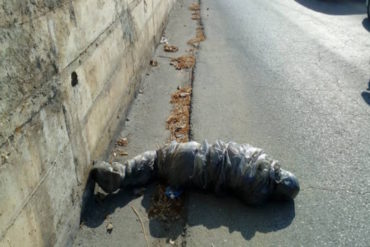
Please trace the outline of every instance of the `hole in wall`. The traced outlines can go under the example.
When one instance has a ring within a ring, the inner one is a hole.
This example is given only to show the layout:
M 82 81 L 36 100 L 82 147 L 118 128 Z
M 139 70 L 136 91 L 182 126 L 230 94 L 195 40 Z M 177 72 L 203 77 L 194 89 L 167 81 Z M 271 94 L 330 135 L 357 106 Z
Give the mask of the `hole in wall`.
M 78 83 L 78 77 L 76 72 L 74 70 L 71 74 L 71 83 L 72 87 L 75 87 Z

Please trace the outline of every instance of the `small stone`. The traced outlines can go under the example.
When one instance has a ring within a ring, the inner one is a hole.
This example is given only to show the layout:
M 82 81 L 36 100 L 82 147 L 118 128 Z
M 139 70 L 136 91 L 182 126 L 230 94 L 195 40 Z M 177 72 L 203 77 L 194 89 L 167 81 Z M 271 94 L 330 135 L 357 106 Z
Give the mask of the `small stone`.
M 112 223 L 108 223 L 106 227 L 107 232 L 108 232 L 110 235 L 113 230 L 113 224 Z

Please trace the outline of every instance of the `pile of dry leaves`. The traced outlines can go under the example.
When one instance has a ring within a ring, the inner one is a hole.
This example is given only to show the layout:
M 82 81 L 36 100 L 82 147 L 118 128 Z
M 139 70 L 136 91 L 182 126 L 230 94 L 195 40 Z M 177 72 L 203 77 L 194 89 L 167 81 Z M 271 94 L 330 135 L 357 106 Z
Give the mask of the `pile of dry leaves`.
M 199 43 L 205 40 L 206 39 L 203 28 L 201 24 L 200 5 L 197 3 L 192 3 L 189 8 L 192 12 L 192 19 L 197 21 L 198 22 L 198 26 L 196 30 L 196 34 L 195 37 L 190 39 L 187 43 L 195 47 L 199 45 Z
M 201 19 L 200 14 L 200 5 L 197 3 L 192 3 L 189 8 L 192 12 L 192 20 L 199 20 Z
M 172 94 L 171 99 L 171 103 L 173 107 L 171 114 L 167 120 L 167 128 L 170 132 L 170 139 L 179 142 L 189 142 L 190 116 L 190 112 L 191 96 L 192 88 L 188 86 L 188 87 L 179 88 L 176 92 Z
M 175 140 L 178 142 L 189 142 L 190 120 L 190 115 L 191 99 L 192 89 L 190 85 L 179 89 L 171 95 L 172 111 L 166 122 L 166 126 L 170 133 L 170 141 Z M 172 222 L 181 219 L 184 213 L 184 201 L 185 196 L 181 195 L 174 199 L 168 198 L 165 193 L 166 187 L 165 185 L 159 184 L 152 198 L 148 213 L 149 217 L 157 219 L 163 222 Z M 189 8 L 192 12 L 192 19 L 198 21 L 198 27 L 196 31 L 196 37 L 189 40 L 188 44 L 195 47 L 201 42 L 205 40 L 205 36 L 200 21 L 200 5 L 197 3 L 193 3 Z M 194 67 L 196 60 L 192 52 L 190 54 L 171 59 L 171 63 L 177 70 L 186 69 L 190 69 Z M 165 45 L 164 47 L 165 51 L 172 52 L 171 47 Z
M 174 66 L 177 70 L 193 68 L 195 64 L 196 60 L 194 55 L 190 54 L 188 55 L 184 55 L 176 58 L 172 58 L 170 64 Z
M 190 10 L 193 11 L 200 11 L 200 5 L 197 3 L 192 3 L 189 7 Z
M 149 218 L 154 218 L 159 220 L 163 222 L 170 222 L 175 221 L 180 219 L 183 212 L 184 199 L 183 195 L 174 199 L 168 198 L 165 193 L 165 185 L 158 185 L 153 195 L 148 213 Z
M 200 45 L 198 44 L 206 39 L 203 28 L 204 27 L 198 26 L 196 30 L 196 35 L 195 37 L 190 39 L 187 43 L 190 45 L 195 46 L 193 47 Z
M 167 124 L 167 128 L 170 132 L 170 141 L 175 140 L 178 142 L 185 142 L 189 141 L 190 113 L 191 94 L 192 88 L 188 86 L 188 87 L 179 88 L 171 97 L 171 103 L 173 107 L 170 115 L 166 122 Z M 166 188 L 164 184 L 159 184 L 156 189 L 151 201 L 150 207 L 148 211 L 148 216 L 159 220 L 162 222 L 172 222 L 181 219 L 184 212 L 184 194 L 174 199 L 169 199 L 165 193 Z

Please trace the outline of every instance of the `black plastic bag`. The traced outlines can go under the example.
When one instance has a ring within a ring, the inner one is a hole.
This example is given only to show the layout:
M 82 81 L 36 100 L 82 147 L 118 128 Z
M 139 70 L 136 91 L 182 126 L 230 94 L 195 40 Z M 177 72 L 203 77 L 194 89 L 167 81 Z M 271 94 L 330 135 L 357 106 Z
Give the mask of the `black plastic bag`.
M 122 164 L 101 162 L 97 163 L 92 170 L 92 176 L 102 189 L 109 193 L 123 187 L 145 185 L 155 178 L 164 179 L 171 187 L 176 188 L 192 187 L 217 193 L 232 193 L 248 204 L 254 205 L 263 203 L 271 198 L 280 199 L 294 199 L 299 191 L 299 182 L 293 174 L 280 168 L 278 162 L 270 158 L 261 149 L 253 147 L 247 144 L 238 144 L 234 142 L 226 142 L 218 141 L 211 146 L 205 140 L 202 144 L 195 142 L 180 143 L 174 142 L 155 151 L 148 151 Z

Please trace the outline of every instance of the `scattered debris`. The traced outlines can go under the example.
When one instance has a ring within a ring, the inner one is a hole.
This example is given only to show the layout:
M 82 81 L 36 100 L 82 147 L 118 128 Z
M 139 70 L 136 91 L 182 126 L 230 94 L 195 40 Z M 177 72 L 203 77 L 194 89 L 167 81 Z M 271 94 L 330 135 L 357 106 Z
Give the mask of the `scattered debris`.
M 134 212 L 138 218 L 141 224 L 142 230 L 148 247 L 149 247 L 149 243 L 148 238 L 146 234 L 145 227 L 143 223 L 143 221 L 139 213 L 134 206 L 131 205 L 131 207 Z
M 201 18 L 200 5 L 197 3 L 192 3 L 189 8 L 192 12 L 192 19 L 197 21 L 198 22 L 198 26 L 196 30 L 196 34 L 194 38 L 190 39 L 187 43 L 195 47 L 199 46 L 199 43 L 205 40 L 206 39 L 203 28 L 201 22 Z
M 162 44 L 168 44 L 168 39 L 166 37 L 162 36 L 160 42 Z
M 127 156 L 128 154 L 128 153 L 122 150 L 117 150 L 120 156 Z
M 192 20 L 200 20 L 201 19 L 200 15 L 200 11 L 194 11 L 192 14 Z
M 126 137 L 122 137 L 118 140 L 117 140 L 116 144 L 119 146 L 127 146 L 128 145 L 128 141 Z
M 159 220 L 163 222 L 171 222 L 179 220 L 184 212 L 184 196 L 182 195 L 174 199 L 168 198 L 165 193 L 166 189 L 164 185 L 159 184 L 156 189 L 153 195 L 148 213 L 149 218 L 154 218 Z
M 127 137 L 120 137 L 116 142 L 115 147 L 112 151 L 110 160 L 109 161 L 110 164 L 112 164 L 116 159 L 118 155 L 123 156 L 127 156 L 128 154 L 127 152 L 121 149 L 118 148 L 120 147 L 124 147 L 128 145 L 128 141 Z M 139 93 L 143 93 L 142 90 L 139 90 Z M 128 117 L 126 120 L 127 121 L 129 121 Z
M 22 130 L 22 126 L 19 126 L 15 128 L 15 133 L 19 134 Z
M 200 5 L 197 3 L 193 3 L 189 6 L 189 10 L 194 11 L 199 11 L 200 9 Z
M 199 46 L 199 43 L 205 40 L 206 38 L 202 27 L 200 26 L 198 27 L 197 27 L 196 31 L 196 35 L 195 37 L 190 39 L 190 40 L 186 43 L 195 47 Z
M 157 61 L 152 59 L 151 61 L 150 59 L 150 64 L 153 68 L 154 67 L 158 66 L 158 62 Z
M 190 115 L 190 105 L 192 88 L 189 85 L 188 87 L 180 88 L 174 93 L 173 93 L 171 97 L 171 101 L 170 101 L 173 106 L 173 108 L 169 117 L 166 122 L 167 124 L 167 128 L 170 132 L 170 141 L 175 140 L 178 142 L 185 142 L 189 141 Z
M 178 51 L 178 47 L 175 47 L 177 46 L 165 44 L 164 47 L 164 51 L 167 52 L 176 52 Z
M 8 161 L 10 153 L 1 153 L 0 158 L 1 158 L 1 162 L 4 163 L 6 163 Z
M 110 222 L 106 225 L 106 229 L 107 233 L 111 234 L 113 230 L 113 224 Z
M 174 66 L 177 70 L 193 68 L 196 60 L 194 55 L 190 54 L 191 55 L 184 55 L 177 58 L 172 58 L 170 64 Z

